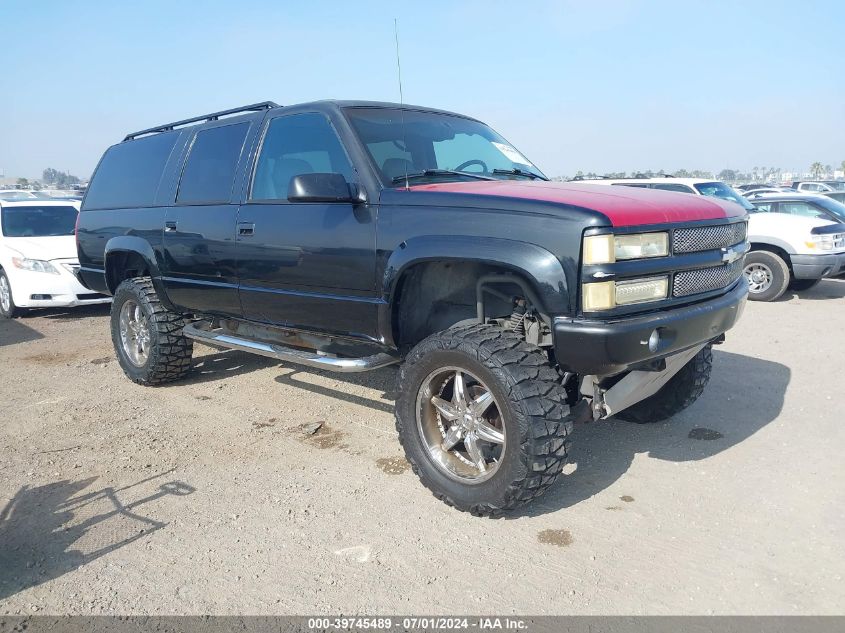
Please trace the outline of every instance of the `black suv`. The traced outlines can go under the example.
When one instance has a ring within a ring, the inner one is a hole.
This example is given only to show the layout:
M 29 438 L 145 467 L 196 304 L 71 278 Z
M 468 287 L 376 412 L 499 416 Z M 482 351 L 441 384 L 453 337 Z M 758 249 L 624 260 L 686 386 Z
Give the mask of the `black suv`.
M 745 210 L 732 202 L 660 191 L 550 182 L 528 159 L 488 126 L 469 117 L 426 108 L 367 102 L 316 102 L 284 108 L 268 102 L 171 123 L 131 134 L 105 152 L 86 193 L 77 229 L 81 281 L 94 291 L 114 294 L 111 327 L 116 354 L 126 375 L 136 383 L 154 385 L 183 378 L 190 370 L 193 341 L 238 349 L 327 370 L 362 371 L 402 362 L 396 412 L 398 435 L 414 470 L 439 499 L 476 514 L 494 515 L 537 497 L 557 479 L 566 460 L 571 423 L 618 415 L 638 423 L 664 419 L 693 403 L 711 374 L 711 348 L 739 318 L 748 291 L 742 273 L 747 227 Z

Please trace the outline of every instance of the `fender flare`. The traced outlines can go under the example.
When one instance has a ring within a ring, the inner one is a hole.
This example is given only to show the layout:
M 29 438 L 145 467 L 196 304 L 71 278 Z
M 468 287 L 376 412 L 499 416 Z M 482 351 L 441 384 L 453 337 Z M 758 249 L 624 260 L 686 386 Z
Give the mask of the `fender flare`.
M 382 329 L 389 324 L 395 301 L 398 282 L 410 266 L 429 261 L 468 261 L 491 264 L 506 268 L 525 278 L 543 304 L 542 308 L 550 314 L 569 314 L 571 310 L 568 281 L 564 265 L 549 251 L 535 244 L 499 238 L 481 238 L 474 236 L 448 235 L 430 235 L 411 238 L 403 242 L 391 253 L 384 270 L 381 292 L 385 299 Z M 571 272 L 574 278 L 576 263 Z
M 130 253 L 140 256 L 146 263 L 155 289 L 159 299 L 168 309 L 173 310 L 174 308 L 167 296 L 162 283 L 161 273 L 153 247 L 146 239 L 133 235 L 121 235 L 109 239 L 105 246 L 104 257 L 104 274 L 109 292 L 113 295 L 116 290 L 110 279 L 109 270 L 109 261 L 112 256 L 119 253 Z

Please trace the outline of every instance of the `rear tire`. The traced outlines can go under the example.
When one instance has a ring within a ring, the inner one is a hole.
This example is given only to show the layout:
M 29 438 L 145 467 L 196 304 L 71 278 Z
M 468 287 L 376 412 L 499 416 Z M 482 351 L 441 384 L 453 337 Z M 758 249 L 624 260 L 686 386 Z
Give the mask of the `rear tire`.
M 512 332 L 495 326 L 474 324 L 454 327 L 430 336 L 413 348 L 401 368 L 396 413 L 396 427 L 409 462 L 421 481 L 436 497 L 460 510 L 479 516 L 496 516 L 537 498 L 557 480 L 566 461 L 571 427 L 565 391 L 546 354 Z M 480 416 L 475 416 L 477 402 L 488 398 Z M 460 405 L 462 393 L 469 394 Z
M 111 332 L 113 344 L 120 364 L 127 377 L 134 382 L 144 385 L 156 385 L 181 379 L 190 371 L 193 342 L 181 333 L 186 321 L 182 315 L 168 311 L 161 303 L 149 277 L 138 277 L 124 281 L 117 287 L 111 309 Z
M 0 269 L 0 317 L 10 319 L 16 318 L 22 314 L 23 310 L 17 307 L 14 303 L 11 287 L 8 277 L 4 270 Z
M 793 279 L 789 285 L 789 289 L 800 292 L 808 290 L 818 285 L 821 281 L 821 279 Z
M 773 301 L 780 297 L 786 290 L 790 282 L 790 271 L 785 261 L 774 252 L 762 251 L 752 251 L 747 254 L 745 260 L 744 274 L 749 286 L 749 292 L 748 299 L 754 301 Z
M 623 420 L 641 424 L 660 422 L 670 418 L 690 406 L 700 397 L 709 381 L 712 370 L 712 345 L 708 345 L 697 354 L 655 394 L 620 412 L 616 417 Z

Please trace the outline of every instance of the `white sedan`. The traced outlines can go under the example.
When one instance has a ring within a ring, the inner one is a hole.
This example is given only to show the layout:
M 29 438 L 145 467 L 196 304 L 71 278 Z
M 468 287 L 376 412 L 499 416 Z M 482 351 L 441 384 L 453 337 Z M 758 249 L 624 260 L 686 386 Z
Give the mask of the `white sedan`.
M 12 318 L 29 308 L 66 307 L 110 302 L 112 297 L 91 292 L 80 284 L 73 273 L 78 266 L 75 238 L 75 227 L 79 209 L 78 201 L 61 200 L 23 199 L 14 200 L 0 199 L 0 317 Z

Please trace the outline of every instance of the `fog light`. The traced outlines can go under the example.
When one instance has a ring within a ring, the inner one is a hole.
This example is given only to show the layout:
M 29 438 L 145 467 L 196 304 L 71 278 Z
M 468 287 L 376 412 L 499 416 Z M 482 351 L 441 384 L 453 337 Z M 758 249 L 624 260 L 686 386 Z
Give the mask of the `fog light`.
M 648 347 L 650 352 L 656 352 L 658 348 L 661 338 L 659 330 L 655 329 L 651 334 L 648 340 Z

